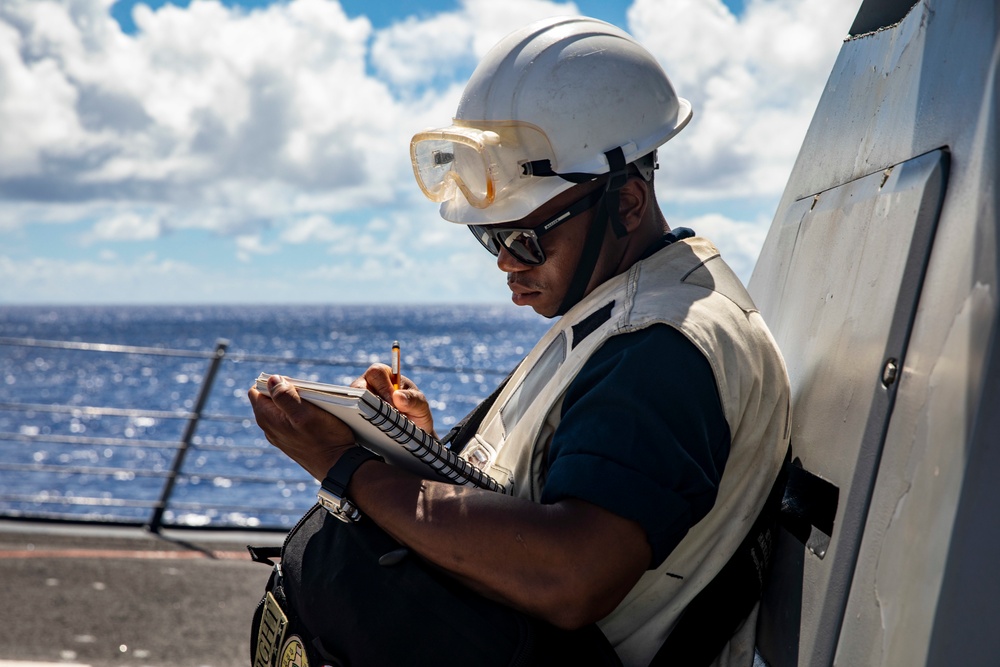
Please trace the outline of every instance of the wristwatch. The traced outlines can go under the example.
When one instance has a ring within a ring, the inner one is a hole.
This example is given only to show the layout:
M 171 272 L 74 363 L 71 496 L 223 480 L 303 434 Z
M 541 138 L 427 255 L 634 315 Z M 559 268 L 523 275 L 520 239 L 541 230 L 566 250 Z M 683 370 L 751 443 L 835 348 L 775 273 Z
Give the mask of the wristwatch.
M 353 503 L 346 498 L 346 490 L 351 477 L 360 465 L 370 460 L 384 461 L 383 457 L 361 446 L 357 446 L 345 452 L 330 469 L 317 494 L 318 503 L 337 519 L 346 522 L 357 522 L 362 514 Z

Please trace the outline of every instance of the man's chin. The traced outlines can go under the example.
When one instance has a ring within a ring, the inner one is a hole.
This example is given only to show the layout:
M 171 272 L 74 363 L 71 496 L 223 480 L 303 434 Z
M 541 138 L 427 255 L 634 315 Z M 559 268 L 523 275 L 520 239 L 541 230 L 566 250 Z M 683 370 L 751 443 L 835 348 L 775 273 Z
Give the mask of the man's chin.
M 545 295 L 541 292 L 532 292 L 520 293 L 514 292 L 511 297 L 514 304 L 518 306 L 527 306 L 531 308 L 538 314 L 544 317 L 549 318 L 555 317 L 557 313 L 557 306 L 547 302 Z

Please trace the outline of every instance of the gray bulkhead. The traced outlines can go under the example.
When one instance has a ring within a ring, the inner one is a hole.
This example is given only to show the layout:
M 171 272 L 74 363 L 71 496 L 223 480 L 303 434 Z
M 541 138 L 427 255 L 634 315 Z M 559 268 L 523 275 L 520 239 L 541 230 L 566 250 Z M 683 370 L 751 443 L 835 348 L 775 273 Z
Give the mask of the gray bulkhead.
M 870 0 L 864 3 L 835 64 L 802 147 L 748 287 L 785 355 L 793 391 L 792 451 L 806 469 L 836 485 L 840 495 L 830 536 L 815 530 L 805 544 L 781 530 L 759 622 L 759 650 L 770 665 L 999 665 L 1000 661 L 1000 354 L 998 347 L 998 168 L 1000 107 L 1000 4 L 993 0 Z

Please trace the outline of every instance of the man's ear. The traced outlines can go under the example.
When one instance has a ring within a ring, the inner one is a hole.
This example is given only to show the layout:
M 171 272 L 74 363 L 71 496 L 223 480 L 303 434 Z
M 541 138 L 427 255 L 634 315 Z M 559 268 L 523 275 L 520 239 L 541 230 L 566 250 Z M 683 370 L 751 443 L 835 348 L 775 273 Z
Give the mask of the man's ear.
M 635 231 L 643 220 L 650 203 L 650 189 L 651 185 L 641 178 L 633 177 L 628 179 L 619 191 L 619 216 L 622 223 L 628 233 Z

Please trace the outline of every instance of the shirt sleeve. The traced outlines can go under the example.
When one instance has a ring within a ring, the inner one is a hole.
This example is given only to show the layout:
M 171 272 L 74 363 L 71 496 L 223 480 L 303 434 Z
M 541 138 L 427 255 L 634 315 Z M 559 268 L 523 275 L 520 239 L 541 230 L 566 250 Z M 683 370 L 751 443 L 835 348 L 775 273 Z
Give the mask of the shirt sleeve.
M 562 416 L 550 445 L 541 502 L 554 503 L 567 498 L 583 499 L 642 525 L 653 551 L 651 569 L 660 565 L 693 525 L 706 515 L 714 504 L 730 446 L 730 433 L 711 368 L 699 349 L 680 332 L 660 323 L 639 331 L 611 337 L 587 362 L 568 388 L 562 407 Z

